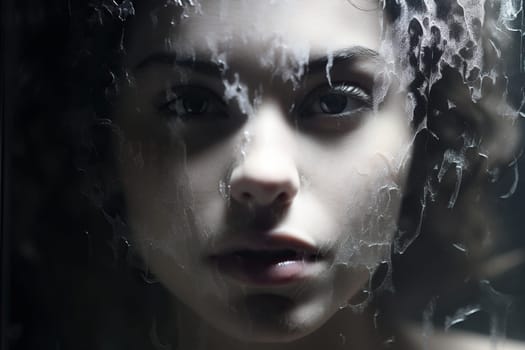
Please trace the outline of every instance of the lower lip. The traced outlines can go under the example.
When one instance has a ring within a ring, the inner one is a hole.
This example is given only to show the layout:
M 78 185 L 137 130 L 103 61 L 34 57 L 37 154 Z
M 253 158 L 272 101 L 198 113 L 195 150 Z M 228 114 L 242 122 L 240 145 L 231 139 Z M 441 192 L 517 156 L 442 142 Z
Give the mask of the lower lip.
M 241 258 L 235 255 L 226 255 L 214 257 L 212 259 L 221 272 L 235 279 L 247 284 L 258 285 L 262 286 L 269 285 L 281 285 L 296 282 L 303 280 L 314 273 L 315 268 L 320 262 L 316 260 L 286 260 L 275 262 L 255 261 Z

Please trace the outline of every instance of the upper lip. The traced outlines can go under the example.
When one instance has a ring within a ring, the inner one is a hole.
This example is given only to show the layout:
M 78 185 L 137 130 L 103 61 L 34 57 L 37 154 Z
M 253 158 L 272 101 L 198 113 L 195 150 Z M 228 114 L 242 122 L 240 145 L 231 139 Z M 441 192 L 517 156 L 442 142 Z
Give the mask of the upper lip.
M 223 256 L 245 251 L 263 252 L 267 252 L 287 250 L 292 250 L 301 254 L 316 255 L 321 255 L 321 249 L 315 245 L 295 235 L 284 233 L 271 233 L 273 234 L 261 235 L 245 235 L 249 239 L 244 239 L 236 243 L 230 243 L 220 248 L 208 256 L 213 257 Z

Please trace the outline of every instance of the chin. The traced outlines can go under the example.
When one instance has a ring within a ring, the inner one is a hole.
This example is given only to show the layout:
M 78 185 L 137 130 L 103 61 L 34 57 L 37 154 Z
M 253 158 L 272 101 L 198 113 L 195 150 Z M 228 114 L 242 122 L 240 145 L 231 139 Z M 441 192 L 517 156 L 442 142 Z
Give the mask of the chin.
M 258 294 L 245 297 L 236 307 L 233 322 L 225 322 L 225 317 L 218 317 L 214 320 L 210 320 L 214 326 L 224 333 L 231 337 L 247 343 L 287 343 L 300 339 L 319 329 L 325 322 L 331 318 L 336 311 L 328 312 L 331 308 L 319 301 L 311 301 L 307 303 L 299 303 L 282 296 L 267 294 Z
M 243 325 L 228 329 L 220 329 L 228 336 L 246 343 L 289 343 L 300 339 L 314 332 L 319 329 L 322 323 L 318 325 L 316 321 L 309 323 L 313 320 L 304 320 L 300 323 L 286 321 L 279 323 L 270 324 L 266 322 L 254 322 L 250 320 L 245 322 Z

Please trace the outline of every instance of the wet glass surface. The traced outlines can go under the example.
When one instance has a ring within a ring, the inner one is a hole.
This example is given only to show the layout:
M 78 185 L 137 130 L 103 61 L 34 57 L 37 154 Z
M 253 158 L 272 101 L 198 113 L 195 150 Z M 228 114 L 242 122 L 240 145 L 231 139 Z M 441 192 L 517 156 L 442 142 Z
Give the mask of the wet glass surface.
M 354 0 L 312 1 L 185 0 L 133 1 L 4 1 L 2 128 L 2 347 L 6 349 L 294 349 L 327 348 L 340 349 L 525 349 L 525 237 L 522 231 L 525 194 L 521 184 L 525 73 L 523 2 L 515 0 L 385 1 Z

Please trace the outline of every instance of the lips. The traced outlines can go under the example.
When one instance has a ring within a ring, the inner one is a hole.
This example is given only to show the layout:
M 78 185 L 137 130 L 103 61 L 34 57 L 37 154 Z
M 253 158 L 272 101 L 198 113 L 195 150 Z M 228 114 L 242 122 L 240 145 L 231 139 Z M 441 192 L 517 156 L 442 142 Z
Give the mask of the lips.
M 296 282 L 312 276 L 317 270 L 324 257 L 319 250 L 305 242 L 289 237 L 277 237 L 257 243 L 252 242 L 246 245 L 226 250 L 222 253 L 210 255 L 209 261 L 217 267 L 219 271 L 234 279 L 246 284 L 266 286 L 286 284 Z

